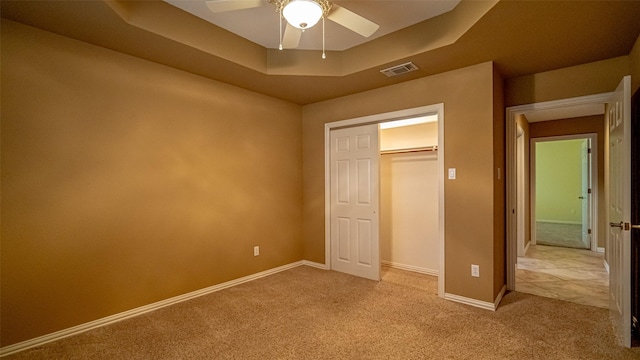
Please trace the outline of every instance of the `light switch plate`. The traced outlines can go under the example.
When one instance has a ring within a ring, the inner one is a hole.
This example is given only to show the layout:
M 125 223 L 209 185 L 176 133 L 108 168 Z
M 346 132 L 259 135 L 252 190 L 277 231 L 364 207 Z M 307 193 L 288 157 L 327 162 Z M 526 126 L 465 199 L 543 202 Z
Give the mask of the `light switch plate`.
M 449 168 L 448 171 L 448 179 L 456 179 L 456 168 Z
M 479 265 L 473 264 L 471 266 L 471 276 L 474 277 L 479 277 Z

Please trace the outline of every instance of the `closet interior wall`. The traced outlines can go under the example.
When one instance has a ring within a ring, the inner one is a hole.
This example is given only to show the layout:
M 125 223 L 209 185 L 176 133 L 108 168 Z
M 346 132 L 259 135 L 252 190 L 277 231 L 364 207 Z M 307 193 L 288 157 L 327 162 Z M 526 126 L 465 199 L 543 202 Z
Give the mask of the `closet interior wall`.
M 381 199 L 380 232 L 381 262 L 385 265 L 432 275 L 438 275 L 439 264 L 438 225 L 438 193 L 437 160 L 438 122 L 380 130 L 381 167 L 380 172 Z

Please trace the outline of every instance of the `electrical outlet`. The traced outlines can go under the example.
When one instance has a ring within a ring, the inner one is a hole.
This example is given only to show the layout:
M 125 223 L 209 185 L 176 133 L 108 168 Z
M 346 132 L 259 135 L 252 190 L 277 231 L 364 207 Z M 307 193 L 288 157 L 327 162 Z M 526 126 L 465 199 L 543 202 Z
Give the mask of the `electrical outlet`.
M 254 256 L 258 256 L 260 252 L 259 246 L 254 246 Z
M 479 277 L 479 265 L 472 264 L 471 267 L 471 276 L 474 277 Z

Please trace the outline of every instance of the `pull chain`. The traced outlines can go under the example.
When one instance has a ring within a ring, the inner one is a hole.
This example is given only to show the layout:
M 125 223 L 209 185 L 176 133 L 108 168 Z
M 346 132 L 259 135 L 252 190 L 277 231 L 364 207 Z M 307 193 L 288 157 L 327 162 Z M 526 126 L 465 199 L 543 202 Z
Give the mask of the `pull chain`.
M 279 39 L 279 50 L 283 50 L 282 40 L 282 11 L 280 11 L 279 16 L 279 34 L 280 32 Z
M 322 20 L 322 24 L 323 28 L 322 33 L 322 59 L 326 59 L 325 48 L 325 19 L 323 15 Z

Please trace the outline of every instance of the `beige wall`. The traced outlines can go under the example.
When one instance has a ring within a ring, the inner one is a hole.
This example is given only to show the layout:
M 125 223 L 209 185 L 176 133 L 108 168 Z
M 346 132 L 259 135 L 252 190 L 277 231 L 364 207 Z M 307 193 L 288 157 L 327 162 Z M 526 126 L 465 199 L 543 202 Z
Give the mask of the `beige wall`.
M 560 120 L 529 123 L 530 138 L 536 138 L 567 135 L 597 133 L 598 192 L 598 246 L 603 248 L 605 243 L 607 227 L 605 194 L 606 190 L 605 183 L 605 124 L 604 115 L 597 115 L 593 116 L 582 117 Z
M 507 107 L 513 106 L 562 99 L 595 94 L 611 92 L 615 90 L 622 78 L 630 73 L 630 56 L 622 56 L 616 58 L 530 75 L 507 80 L 505 84 L 505 103 Z
M 324 123 L 439 103 L 444 103 L 445 168 L 457 168 L 458 180 L 446 180 L 445 185 L 445 224 L 446 292 L 493 303 L 495 288 L 502 287 L 504 281 L 494 285 L 496 278 L 504 279 L 504 261 L 495 257 L 504 253 L 504 231 L 500 234 L 495 233 L 500 220 L 496 220 L 496 206 L 504 208 L 504 202 L 496 203 L 496 198 L 503 196 L 493 193 L 503 185 L 494 186 L 495 165 L 505 160 L 494 158 L 494 140 L 499 143 L 498 149 L 503 148 L 504 137 L 494 138 L 495 134 L 500 133 L 501 124 L 494 130 L 494 124 L 503 113 L 494 118 L 494 101 L 501 96 L 494 97 L 494 73 L 493 64 L 489 62 L 465 68 L 310 105 L 303 106 L 303 178 L 304 257 L 309 260 L 324 263 L 325 246 L 324 175 Z M 473 278 L 470 274 L 470 264 L 480 264 L 480 278 Z
M 506 283 L 506 174 L 505 170 L 506 158 L 506 130 L 504 96 L 504 81 L 494 67 L 493 76 L 493 90 L 492 94 L 493 112 L 493 197 L 493 271 L 494 275 L 493 290 L 493 298 L 495 299 Z
M 614 91 L 623 77 L 632 74 L 632 95 L 640 86 L 640 35 L 636 41 L 629 55 L 604 60 L 545 72 L 508 79 L 505 83 L 505 103 L 506 107 L 526 104 L 610 92 Z
M 4 346 L 302 259 L 302 205 L 301 107 L 193 75 L 14 23 L 2 20 L 1 179 L 2 193 L 1 266 L 2 346 Z M 261 245 L 261 256 L 253 257 L 253 245 Z

